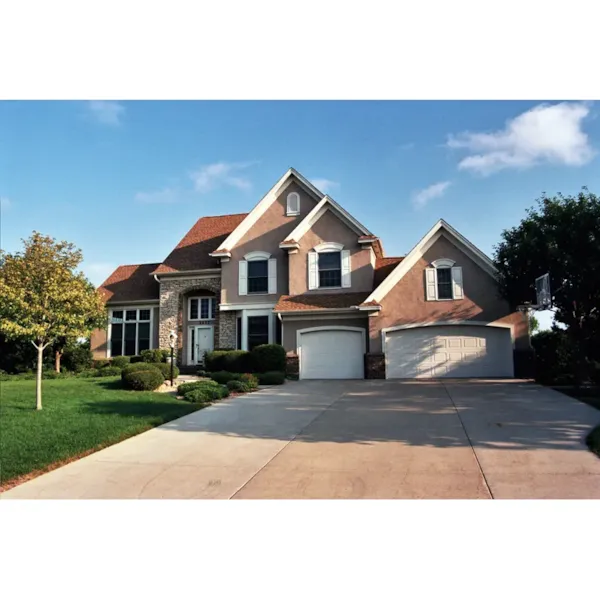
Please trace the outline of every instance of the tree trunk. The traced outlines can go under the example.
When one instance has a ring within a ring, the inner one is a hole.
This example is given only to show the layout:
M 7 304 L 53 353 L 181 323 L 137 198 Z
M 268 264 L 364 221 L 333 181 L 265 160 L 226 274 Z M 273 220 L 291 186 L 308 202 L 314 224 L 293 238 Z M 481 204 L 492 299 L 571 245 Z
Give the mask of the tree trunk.
M 55 369 L 57 373 L 60 373 L 61 360 L 62 354 L 63 353 L 58 350 L 56 350 L 55 355 Z
M 44 346 L 41 342 L 37 347 L 38 352 L 37 365 L 36 388 L 36 409 L 41 411 L 42 407 L 42 372 L 43 354 Z

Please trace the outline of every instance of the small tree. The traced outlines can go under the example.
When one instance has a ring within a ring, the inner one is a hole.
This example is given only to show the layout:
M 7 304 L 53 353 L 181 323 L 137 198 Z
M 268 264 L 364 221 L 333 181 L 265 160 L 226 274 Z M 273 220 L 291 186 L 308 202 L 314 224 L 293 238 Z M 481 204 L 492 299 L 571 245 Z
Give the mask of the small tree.
M 530 335 L 532 335 L 536 333 L 539 329 L 539 321 L 536 316 L 532 313 L 529 316 L 529 331 Z
M 29 340 L 37 350 L 36 409 L 42 409 L 42 369 L 44 348 L 62 338 L 85 337 L 92 329 L 104 326 L 106 322 L 106 315 L 102 298 L 82 272 L 76 270 L 82 260 L 82 252 L 72 244 L 64 241 L 58 242 L 37 232 L 33 232 L 32 236 L 24 241 L 24 251 L 11 254 L 0 251 L 0 332 L 8 338 Z
M 584 188 L 577 196 L 542 197 L 535 208 L 529 209 L 526 216 L 517 227 L 502 231 L 502 241 L 495 247 L 495 264 L 498 269 L 501 294 L 514 306 L 527 302 L 535 302 L 535 278 L 549 271 L 555 323 L 564 324 L 572 347 L 573 373 L 578 383 L 586 377 L 586 365 L 600 333 L 600 224 L 600 199 Z

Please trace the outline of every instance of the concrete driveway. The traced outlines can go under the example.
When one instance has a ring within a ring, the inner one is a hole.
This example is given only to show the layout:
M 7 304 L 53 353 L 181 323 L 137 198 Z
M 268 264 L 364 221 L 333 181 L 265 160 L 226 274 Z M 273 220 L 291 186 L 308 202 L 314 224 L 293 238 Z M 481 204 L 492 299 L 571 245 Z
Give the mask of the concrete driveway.
M 526 382 L 449 380 L 421 382 L 383 381 L 311 381 L 295 382 L 222 402 L 115 445 L 7 491 L 1 498 L 482 498 L 600 498 L 600 460 L 585 448 L 584 437 L 600 420 L 600 412 L 559 393 Z

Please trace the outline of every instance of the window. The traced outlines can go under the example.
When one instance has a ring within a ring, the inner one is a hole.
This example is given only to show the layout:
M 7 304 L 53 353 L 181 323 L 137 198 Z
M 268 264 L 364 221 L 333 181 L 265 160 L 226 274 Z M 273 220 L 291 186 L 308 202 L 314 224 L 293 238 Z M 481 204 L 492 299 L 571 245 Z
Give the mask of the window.
M 425 269 L 426 285 L 426 299 L 430 301 L 441 300 L 455 300 L 464 298 L 462 275 L 462 268 L 455 265 L 455 261 L 448 259 L 439 259 L 431 262 L 431 267 Z
M 286 214 L 289 216 L 299 215 L 300 211 L 300 195 L 296 192 L 290 192 L 287 197 L 287 209 Z
M 341 252 L 326 252 L 318 254 L 319 283 L 319 288 L 336 287 L 341 287 Z
M 441 300 L 444 299 L 453 299 L 452 286 L 452 281 L 451 268 L 437 268 L 437 298 Z
M 247 320 L 248 330 L 248 350 L 252 350 L 256 346 L 269 343 L 269 316 L 249 316 Z
M 151 322 L 151 309 L 129 309 L 127 310 L 111 310 L 110 340 L 110 355 L 114 357 L 123 355 L 130 356 L 137 355 L 142 351 L 151 348 Z
M 248 262 L 248 294 L 257 293 L 268 293 L 269 282 L 268 271 L 268 260 L 254 260 Z
M 216 306 L 216 297 L 195 297 L 189 299 L 189 320 L 212 320 L 215 318 Z

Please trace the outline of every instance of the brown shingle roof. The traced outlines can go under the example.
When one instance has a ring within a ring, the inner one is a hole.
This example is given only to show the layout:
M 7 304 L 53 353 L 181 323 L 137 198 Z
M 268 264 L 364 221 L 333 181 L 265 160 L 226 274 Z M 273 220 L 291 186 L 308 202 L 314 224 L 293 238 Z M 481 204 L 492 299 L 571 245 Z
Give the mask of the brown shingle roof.
M 273 311 L 302 311 L 349 308 L 361 304 L 368 296 L 369 292 L 362 292 L 358 293 L 317 294 L 305 294 L 293 296 L 281 296 Z
M 159 285 L 151 274 L 157 268 L 160 263 L 149 263 L 151 264 L 129 265 L 121 265 L 110 275 L 98 289 L 106 302 L 114 303 L 124 301 L 133 301 L 142 300 L 159 299 Z
M 156 274 L 193 270 L 217 268 L 221 265 L 219 259 L 211 257 L 209 253 L 214 252 L 233 230 L 241 223 L 248 213 L 205 217 L 200 218 L 163 262 L 156 270 Z
M 402 261 L 404 257 L 378 257 L 376 261 L 374 277 L 374 288 L 381 284 L 386 277 L 391 273 L 398 263 Z

